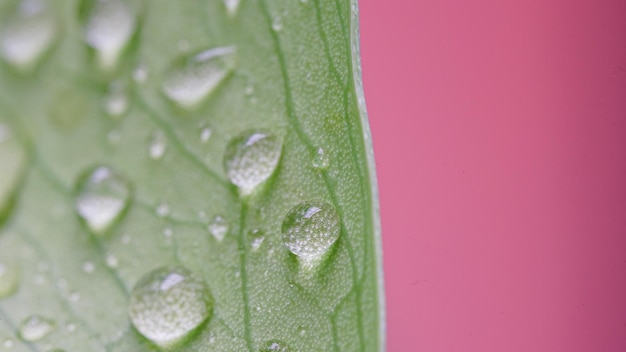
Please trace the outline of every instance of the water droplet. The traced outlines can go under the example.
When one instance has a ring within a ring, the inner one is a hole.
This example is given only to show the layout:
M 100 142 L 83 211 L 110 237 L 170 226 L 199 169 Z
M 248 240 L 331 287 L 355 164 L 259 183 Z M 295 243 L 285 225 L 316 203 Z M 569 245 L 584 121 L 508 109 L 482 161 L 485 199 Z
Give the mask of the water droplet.
M 105 257 L 105 261 L 107 266 L 111 268 L 116 268 L 118 265 L 119 264 L 117 256 L 111 253 L 107 253 Z
M 304 326 L 300 326 L 299 325 L 298 330 L 299 335 L 304 336 L 306 334 L 306 330 Z
M 122 116 L 128 110 L 129 104 L 128 96 L 126 95 L 123 84 L 119 82 L 115 82 L 110 85 L 109 90 L 107 94 L 104 99 L 104 108 L 106 112 L 109 116 L 117 118 Z
M 19 142 L 14 136 L 12 130 L 7 126 L 0 123 L 0 163 L 1 167 L 0 178 L 0 223 L 7 216 L 13 204 L 14 196 L 21 181 L 23 173 L 25 169 L 27 156 L 25 150 Z
M 207 143 L 209 140 L 212 134 L 212 130 L 208 127 L 203 127 L 200 132 L 200 139 L 202 143 Z
M 237 11 L 240 4 L 240 0 L 223 0 L 224 4 L 226 8 L 227 12 L 231 17 L 235 15 Z
M 20 273 L 17 265 L 9 262 L 0 262 L 0 299 L 7 297 L 13 294 L 17 289 L 19 285 L 20 277 Z
M 34 315 L 25 319 L 21 324 L 19 328 L 19 337 L 23 340 L 28 342 L 32 342 L 37 341 L 42 339 L 51 333 L 55 328 L 55 323 L 51 320 L 38 315 Z
M 82 270 L 86 273 L 93 273 L 95 269 L 95 267 L 94 263 L 90 261 L 85 261 L 82 266 Z
M 167 202 L 162 202 L 158 204 L 156 208 L 156 215 L 159 217 L 164 217 L 170 214 L 170 208 Z
M 19 69 L 25 71 L 29 71 L 36 65 L 43 55 L 53 44 L 58 34 L 58 27 L 55 14 L 45 1 L 37 0 L 23 0 L 17 7 L 17 11 L 12 15 L 2 27 L 2 32 L 0 36 L 0 53 L 5 60 Z
M 7 348 L 12 348 L 14 345 L 14 343 L 12 339 L 6 339 L 3 344 L 4 347 Z
M 216 215 L 211 222 L 208 227 L 209 232 L 219 241 L 222 241 L 228 232 L 229 230 L 229 225 L 227 221 L 220 215 Z
M 163 231 L 163 235 L 167 238 L 168 238 L 172 237 L 173 233 L 173 231 L 170 227 L 166 227 Z
M 149 143 L 149 154 L 152 159 L 157 160 L 161 159 L 165 153 L 167 148 L 167 139 L 165 135 L 162 131 L 158 130 L 151 134 L 151 137 Z
M 105 69 L 110 69 L 116 66 L 122 51 L 129 41 L 136 29 L 136 16 L 133 10 L 123 0 L 98 0 L 85 3 L 85 8 L 87 16 L 85 27 L 85 39 L 88 45 L 96 50 L 98 62 L 101 67 Z
M 250 96 L 254 94 L 254 86 L 252 84 L 248 84 L 245 89 L 244 93 L 246 94 L 244 95 Z
M 232 139 L 229 143 L 224 156 L 224 164 L 227 175 L 231 182 L 238 187 L 243 195 L 249 194 L 260 184 L 269 178 L 277 166 L 281 153 L 281 142 L 276 136 L 270 133 L 262 132 L 248 132 Z
M 129 312 L 132 323 L 141 334 L 158 345 L 168 345 L 180 339 L 209 319 L 212 314 L 213 300 L 209 291 L 204 282 L 185 268 L 177 267 L 167 267 L 158 269 L 147 274 L 136 284 L 131 293 Z
M 72 323 L 68 323 L 66 326 L 67 331 L 70 332 L 74 332 L 76 329 L 76 325 Z
M 148 70 L 145 64 L 139 64 L 133 71 L 132 73 L 132 77 L 135 82 L 139 84 L 143 83 L 147 80 L 148 76 Z
M 282 227 L 283 241 L 291 253 L 306 261 L 315 260 L 319 258 L 326 253 L 338 238 L 340 233 L 339 219 L 335 209 L 332 205 L 320 202 L 314 202 L 310 203 L 303 203 L 293 208 L 286 216 L 283 222 Z
M 114 223 L 118 221 L 130 202 L 131 192 L 128 182 L 110 168 L 105 166 L 99 166 L 84 174 L 79 180 L 77 184 L 76 210 L 78 214 L 85 222 L 87 226 L 93 233 L 101 235 L 105 233 Z
M 69 296 L 70 301 L 75 302 L 79 301 L 80 299 L 80 293 L 78 292 L 71 292 Z
M 289 352 L 289 349 L 284 343 L 276 341 L 270 341 L 265 344 L 263 348 L 261 348 L 260 352 Z
M 263 231 L 259 229 L 254 229 L 250 232 L 249 237 L 251 240 L 251 247 L 252 251 L 258 251 L 265 239 L 263 235 Z
M 226 77 L 235 66 L 235 47 L 217 47 L 192 56 L 185 56 L 174 62 L 170 67 L 166 73 L 162 88 L 165 95 L 170 99 L 181 107 L 186 108 L 192 108 L 209 95 Z
M 328 155 L 324 149 L 322 148 L 318 148 L 312 160 L 312 164 L 313 168 L 320 170 L 324 170 L 327 169 L 330 163 L 330 159 Z
M 272 23 L 272 29 L 276 32 L 278 32 L 282 30 L 283 26 L 282 22 L 282 18 L 279 16 L 275 16 Z

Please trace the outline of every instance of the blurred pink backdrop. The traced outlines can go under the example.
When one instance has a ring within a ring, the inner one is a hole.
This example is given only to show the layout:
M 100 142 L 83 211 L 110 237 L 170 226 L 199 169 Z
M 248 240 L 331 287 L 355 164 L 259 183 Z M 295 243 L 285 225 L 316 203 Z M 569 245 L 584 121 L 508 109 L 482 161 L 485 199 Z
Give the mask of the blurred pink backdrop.
M 626 351 L 626 0 L 472 0 L 360 0 L 364 84 L 375 146 L 381 198 L 389 351 L 429 352 L 474 351 L 489 352 Z

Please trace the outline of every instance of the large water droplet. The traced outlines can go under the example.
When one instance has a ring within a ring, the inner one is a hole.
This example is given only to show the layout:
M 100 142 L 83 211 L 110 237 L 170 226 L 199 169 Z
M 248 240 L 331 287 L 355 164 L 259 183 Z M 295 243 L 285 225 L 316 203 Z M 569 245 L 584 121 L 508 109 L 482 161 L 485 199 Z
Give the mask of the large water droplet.
M 320 202 L 312 202 L 310 203 L 303 203 L 293 208 L 286 216 L 283 222 L 282 227 L 283 241 L 291 253 L 306 261 L 316 260 L 325 254 L 339 237 L 340 231 L 339 219 L 335 209 L 332 205 Z
M 192 108 L 210 94 L 226 77 L 235 66 L 235 47 L 217 47 L 192 56 L 186 56 L 174 62 L 166 73 L 162 88 L 165 95 L 170 99 L 183 108 Z
M 234 16 L 235 15 L 237 11 L 241 1 L 239 0 L 223 0 L 225 6 L 227 11 L 230 16 Z
M 105 69 L 110 69 L 116 66 L 121 53 L 130 40 L 136 29 L 136 15 L 134 9 L 130 8 L 127 3 L 121 0 L 96 0 L 85 3 L 86 20 L 85 27 L 85 39 L 88 45 L 96 50 L 98 62 L 101 67 Z
M 161 159 L 165 153 L 167 148 L 167 139 L 165 135 L 161 130 L 156 130 L 151 136 L 149 144 L 149 154 L 152 159 L 157 160 Z
M 276 341 L 269 341 L 261 348 L 260 352 L 289 352 L 290 350 L 284 343 Z
M 0 222 L 7 216 L 13 202 L 14 196 L 16 192 L 26 165 L 27 156 L 25 150 L 14 135 L 12 130 L 7 126 L 0 123 L 0 214 Z
M 31 342 L 37 341 L 42 339 L 51 333 L 55 328 L 55 322 L 51 320 L 38 315 L 34 315 L 27 318 L 20 324 L 19 331 L 19 336 L 22 340 L 26 341 Z
M 55 13 L 50 9 L 45 1 L 37 0 L 23 0 L 19 4 L 15 13 L 7 21 L 2 27 L 2 32 L 0 38 L 0 52 L 3 58 L 9 63 L 22 70 L 30 70 L 35 66 L 46 51 L 51 47 L 57 36 L 58 32 L 58 27 Z
M 209 231 L 218 241 L 222 241 L 228 232 L 229 230 L 229 225 L 227 221 L 220 215 L 216 215 L 208 226 Z
M 135 286 L 132 291 L 129 310 L 131 320 L 136 329 L 144 336 L 159 345 L 168 345 L 180 339 L 209 319 L 212 313 L 213 301 L 210 293 L 204 282 L 185 268 L 177 267 L 166 267 L 155 270 L 144 276 Z
M 270 133 L 262 132 L 249 132 L 232 139 L 229 143 L 226 149 L 224 160 L 225 169 L 228 177 L 232 183 L 238 187 L 243 195 L 249 194 L 260 184 L 269 178 L 277 166 L 281 153 L 281 142 L 276 136 Z
M 17 265 L 10 262 L 0 262 L 0 299 L 7 297 L 14 293 L 17 289 L 19 285 L 20 278 L 20 274 Z
M 129 185 L 126 180 L 119 175 L 110 168 L 105 166 L 99 166 L 84 174 L 79 180 L 77 186 L 76 209 L 77 213 L 85 222 L 88 228 L 93 232 L 97 234 L 104 234 L 120 217 L 130 202 L 131 192 Z

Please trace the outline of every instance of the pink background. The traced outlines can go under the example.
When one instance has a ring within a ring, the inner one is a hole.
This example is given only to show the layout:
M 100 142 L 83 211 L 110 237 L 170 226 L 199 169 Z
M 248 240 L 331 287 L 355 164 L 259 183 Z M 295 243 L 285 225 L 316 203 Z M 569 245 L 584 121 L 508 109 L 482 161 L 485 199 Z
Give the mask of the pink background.
M 480 351 L 485 352 L 626 351 L 626 0 L 590 0 L 360 0 L 365 91 L 376 150 L 382 212 L 389 351 Z

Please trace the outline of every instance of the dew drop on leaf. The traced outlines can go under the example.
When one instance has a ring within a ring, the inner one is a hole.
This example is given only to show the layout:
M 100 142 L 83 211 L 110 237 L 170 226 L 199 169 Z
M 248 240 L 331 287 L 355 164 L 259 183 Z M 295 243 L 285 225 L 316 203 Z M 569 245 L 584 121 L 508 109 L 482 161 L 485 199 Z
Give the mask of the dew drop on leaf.
M 160 217 L 164 217 L 170 214 L 170 209 L 169 204 L 165 202 L 162 202 L 158 204 L 155 211 L 157 216 Z
M 265 132 L 256 131 L 245 133 L 231 140 L 226 149 L 224 157 L 224 164 L 227 175 L 231 183 L 237 186 L 243 195 L 249 194 L 260 184 L 269 178 L 277 166 L 281 153 L 281 142 L 275 135 Z
M 77 192 L 75 208 L 79 216 L 83 219 L 87 226 L 93 233 L 101 235 L 105 233 L 113 224 L 119 220 L 130 201 L 131 191 L 127 181 L 110 168 L 106 166 L 99 166 L 84 174 L 79 180 L 77 186 Z
M 209 231 L 214 238 L 219 241 L 222 241 L 228 232 L 230 227 L 227 221 L 220 215 L 216 215 L 208 226 Z
M 212 313 L 213 301 L 211 294 L 203 281 L 188 270 L 181 267 L 165 267 L 154 270 L 142 277 L 132 290 L 130 301 L 129 313 L 132 323 L 141 334 L 156 344 L 163 346 L 175 342 L 189 333 L 211 317 Z
M 58 26 L 55 14 L 48 6 L 47 2 L 40 0 L 22 0 L 17 7 L 17 11 L 1 26 L 0 43 L 0 53 L 6 61 L 19 69 L 28 71 L 36 65 L 43 55 L 53 44 L 58 34 Z
M 312 164 L 313 168 L 319 170 L 323 170 L 327 169 L 330 163 L 330 159 L 326 151 L 322 148 L 317 148 L 316 152 L 312 159 Z
M 212 135 L 212 130 L 208 127 L 202 127 L 200 131 L 200 141 L 203 143 L 207 143 Z
M 182 108 L 192 108 L 213 92 L 216 88 L 227 76 L 235 66 L 235 47 L 216 47 L 191 56 L 185 56 L 175 61 L 166 72 L 162 87 L 163 93 L 171 100 Z
M 109 90 L 104 98 L 104 107 L 105 111 L 109 116 L 113 117 L 118 118 L 125 114 L 128 109 L 129 105 L 129 99 L 124 90 L 124 86 L 119 82 L 115 82 L 110 85 Z
M 12 130 L 7 126 L 0 123 L 0 213 L 0 222 L 4 219 L 11 207 L 13 198 L 20 182 L 21 176 L 25 168 L 27 156 L 24 149 L 14 135 Z
M 167 139 L 165 135 L 161 130 L 156 130 L 151 136 L 149 143 L 149 154 L 152 159 L 157 160 L 161 159 L 165 153 L 167 149 Z
M 39 315 L 32 315 L 24 320 L 20 325 L 19 330 L 19 337 L 23 340 L 28 342 L 32 342 L 37 341 L 42 339 L 51 333 L 55 328 L 55 322 L 47 318 L 45 318 Z
M 0 299 L 7 297 L 13 294 L 17 289 L 19 285 L 20 277 L 20 273 L 17 265 L 10 262 L 0 262 Z
M 11 339 L 5 339 L 3 343 L 3 346 L 8 349 L 12 348 L 14 344 L 13 340 Z
M 326 253 L 338 238 L 340 233 L 339 219 L 335 209 L 332 205 L 320 202 L 312 202 L 308 203 L 303 203 L 293 208 L 286 216 L 282 225 L 282 230 L 283 240 L 289 251 L 301 259 L 306 261 L 318 259 Z
M 86 43 L 96 51 L 98 63 L 104 69 L 109 69 L 114 68 L 117 64 L 121 53 L 128 43 L 136 30 L 136 15 L 126 2 L 119 0 L 83 0 L 86 13 L 85 25 L 85 30 L 84 34 Z
M 230 16 L 234 16 L 236 13 L 240 4 L 240 0 L 223 0 L 225 6 L 227 11 Z
M 277 32 L 281 31 L 283 27 L 282 20 L 283 19 L 279 16 L 276 16 L 273 20 L 271 26 L 274 31 Z
M 261 348 L 260 352 L 289 352 L 290 350 L 284 343 L 276 341 L 270 341 L 265 344 L 263 348 Z

